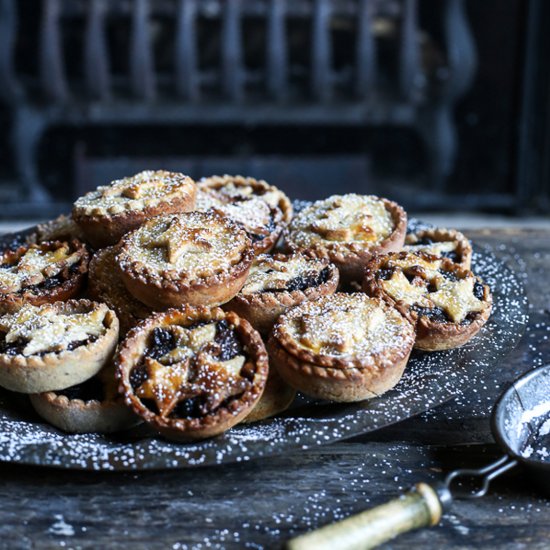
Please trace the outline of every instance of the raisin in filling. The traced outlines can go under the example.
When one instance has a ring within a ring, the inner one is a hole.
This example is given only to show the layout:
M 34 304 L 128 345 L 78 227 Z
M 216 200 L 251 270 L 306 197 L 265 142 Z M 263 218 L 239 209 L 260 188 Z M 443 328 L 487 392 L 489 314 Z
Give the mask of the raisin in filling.
M 484 300 L 484 286 L 480 283 L 476 281 L 474 284 L 473 291 L 474 296 L 479 300 Z
M 455 263 L 459 263 L 460 259 L 458 254 L 454 251 L 444 251 L 442 252 L 441 253 L 441 257 L 449 259 Z
M 247 229 L 247 233 L 253 242 L 259 242 L 270 236 L 276 229 L 277 225 L 272 214 L 270 214 L 270 218 L 268 223 L 264 225 L 264 231 L 261 233 L 254 233 Z
M 392 268 L 385 267 L 380 269 L 379 269 L 376 275 L 379 280 L 387 280 L 391 279 L 396 269 Z
M 78 399 L 87 402 L 95 400 L 100 402 L 105 399 L 105 395 L 103 383 L 101 382 L 99 378 L 94 376 L 86 382 L 61 390 L 55 392 L 56 394 L 65 396 L 70 400 Z
M 439 270 L 440 274 L 447 280 L 453 282 L 457 282 L 459 279 L 457 275 L 454 272 L 450 271 L 443 270 Z
M 427 237 L 422 237 L 424 238 L 420 239 L 414 243 L 416 245 L 425 246 L 429 246 L 433 244 L 434 244 L 434 242 L 431 238 Z
M 222 361 L 227 361 L 237 356 L 243 354 L 242 344 L 240 343 L 234 330 L 224 318 L 217 323 L 215 341 L 220 347 L 219 359 Z
M 308 288 L 312 288 L 320 286 L 328 281 L 330 276 L 330 269 L 327 266 L 320 271 L 310 271 L 289 280 L 286 284 L 285 288 L 277 289 L 266 289 L 262 292 L 283 292 L 302 291 Z
M 411 310 L 415 312 L 418 316 L 427 318 L 432 321 L 436 322 L 443 323 L 449 322 L 449 318 L 443 309 L 437 306 L 431 307 L 427 307 L 421 306 L 414 304 L 416 305 L 411 306 Z
M 5 340 L 5 334 L 0 334 L 0 353 L 12 356 L 23 354 L 23 351 L 27 344 L 27 342 L 18 340 L 18 341 L 7 343 Z M 79 347 L 89 345 L 97 340 L 97 336 L 91 336 L 84 340 L 71 342 L 62 350 L 52 350 L 33 353 L 32 356 L 43 356 L 50 353 L 61 353 L 65 351 L 72 351 Z

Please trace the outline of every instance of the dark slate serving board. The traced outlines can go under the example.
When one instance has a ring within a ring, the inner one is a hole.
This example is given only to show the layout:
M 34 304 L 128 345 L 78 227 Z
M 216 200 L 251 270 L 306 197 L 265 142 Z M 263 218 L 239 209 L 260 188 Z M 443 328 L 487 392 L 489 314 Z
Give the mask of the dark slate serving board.
M 476 338 L 460 349 L 431 353 L 414 352 L 401 382 L 394 389 L 380 397 L 356 404 L 336 404 L 315 402 L 300 396 L 285 415 L 250 425 L 239 425 L 220 436 L 206 441 L 184 444 L 168 442 L 152 435 L 142 428 L 114 436 L 96 434 L 68 435 L 46 424 L 35 415 L 26 397 L 3 390 L 0 394 L 0 461 L 78 469 L 101 470 L 132 470 L 185 468 L 245 461 L 326 444 L 379 429 L 433 408 L 461 395 L 467 389 L 483 382 L 484 369 L 495 364 L 516 345 L 528 320 L 528 304 L 521 278 L 489 252 L 474 245 L 473 270 L 489 284 L 493 292 L 494 306 L 491 318 Z M 12 235 L 4 237 L 4 244 L 15 241 Z

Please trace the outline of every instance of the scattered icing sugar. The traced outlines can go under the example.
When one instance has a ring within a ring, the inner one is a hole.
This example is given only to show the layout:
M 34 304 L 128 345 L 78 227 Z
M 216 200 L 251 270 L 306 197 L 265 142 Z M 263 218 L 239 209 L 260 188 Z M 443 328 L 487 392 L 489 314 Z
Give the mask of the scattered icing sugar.
M 13 405 L 14 394 L 0 391 L 0 460 L 80 469 L 103 470 L 138 470 L 150 468 L 178 468 L 246 461 L 257 458 L 314 447 L 375 430 L 428 410 L 453 398 L 457 407 L 465 402 L 467 388 L 496 387 L 500 382 L 490 378 L 491 369 L 518 341 L 528 319 L 528 307 L 522 280 L 522 265 L 513 251 L 499 245 L 493 249 L 475 247 L 472 262 L 474 271 L 491 287 L 494 301 L 492 315 L 476 337 L 461 348 L 433 353 L 414 352 L 399 384 L 383 396 L 349 406 L 343 414 L 339 408 L 320 407 L 315 415 L 311 415 L 311 407 L 315 410 L 318 403 L 305 398 L 297 401 L 288 415 L 252 424 L 241 424 L 214 439 L 185 444 L 179 444 L 155 438 L 108 437 L 98 434 L 83 434 L 67 435 L 44 423 L 27 421 Z M 492 394 L 477 402 L 467 402 L 469 414 L 486 414 L 495 400 Z M 538 340 L 532 342 L 535 364 L 543 365 L 545 349 L 536 347 Z M 517 274 L 496 258 L 492 249 L 518 268 Z M 411 226 L 416 229 L 428 227 L 411 219 Z M 528 341 L 535 333 L 528 330 L 526 336 Z M 295 210 L 302 206 L 295 203 Z

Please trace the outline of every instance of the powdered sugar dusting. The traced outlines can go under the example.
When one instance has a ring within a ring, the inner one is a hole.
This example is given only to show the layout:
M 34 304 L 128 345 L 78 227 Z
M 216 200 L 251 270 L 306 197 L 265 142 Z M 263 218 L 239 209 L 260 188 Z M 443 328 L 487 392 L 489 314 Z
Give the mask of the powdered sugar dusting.
M 30 407 L 13 406 L 17 399 L 26 399 L 7 392 L 0 393 L 0 460 L 80 469 L 103 470 L 135 470 L 151 468 L 182 468 L 244 461 L 289 451 L 322 445 L 383 427 L 424 411 L 451 399 L 461 399 L 465 388 L 484 383 L 484 372 L 515 345 L 527 321 L 527 302 L 521 278 L 497 259 L 491 251 L 476 248 L 473 257 L 473 270 L 492 288 L 494 303 L 492 315 L 478 335 L 462 348 L 429 354 L 418 352 L 414 353 L 401 381 L 395 389 L 380 397 L 356 404 L 338 405 L 318 403 L 305 399 L 298 400 L 286 416 L 253 424 L 240 424 L 217 438 L 196 443 L 178 444 L 145 435 L 138 430 L 115 438 L 97 434 L 66 435 L 22 412 Z

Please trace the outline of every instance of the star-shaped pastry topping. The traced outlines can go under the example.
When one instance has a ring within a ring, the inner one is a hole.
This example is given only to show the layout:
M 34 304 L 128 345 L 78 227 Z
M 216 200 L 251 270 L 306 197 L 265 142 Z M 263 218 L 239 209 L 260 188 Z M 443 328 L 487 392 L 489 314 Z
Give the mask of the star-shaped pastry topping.
M 212 249 L 212 244 L 208 238 L 211 232 L 207 227 L 199 227 L 193 228 L 186 225 L 185 219 L 178 217 L 174 217 L 169 223 L 167 228 L 158 236 L 150 241 L 147 245 L 150 248 L 166 248 L 167 259 L 171 263 L 176 263 L 181 256 L 185 254 L 195 254 Z
M 185 394 L 183 388 L 188 378 L 190 361 L 186 360 L 167 366 L 152 358 L 146 356 L 145 363 L 147 375 L 147 379 L 136 391 L 137 396 L 143 399 L 154 399 L 161 417 L 165 417 L 169 415 Z
M 245 356 L 239 355 L 227 361 L 220 361 L 204 350 L 197 355 L 193 366 L 195 374 L 191 384 L 186 390 L 186 397 L 203 396 L 203 401 L 199 408 L 202 414 L 206 414 L 214 410 L 231 397 L 241 394 L 250 387 L 251 382 L 239 374 L 245 362 Z
M 21 354 L 28 356 L 39 353 L 66 351 L 71 343 L 81 342 L 100 335 L 105 331 L 103 320 L 105 314 L 104 310 L 95 310 L 89 313 L 75 313 L 67 314 L 59 313 L 50 304 L 38 307 L 27 305 L 14 314 L 3 316 L 0 325 L 0 329 L 6 332 L 5 343 L 26 342 Z
M 456 281 L 449 281 L 442 278 L 438 280 L 438 290 L 428 296 L 434 304 L 440 307 L 449 315 L 453 322 L 458 323 L 462 322 L 469 313 L 482 311 L 485 306 L 484 302 L 476 298 L 473 293 L 475 280 L 472 276 Z
M 337 241 L 348 241 L 357 239 L 366 241 L 375 239 L 375 234 L 372 226 L 373 222 L 373 217 L 368 211 L 356 209 L 351 205 L 339 198 L 333 202 L 330 209 L 322 213 L 318 219 L 311 223 L 310 230 L 328 240 Z
M 381 309 L 365 310 L 360 308 L 336 309 L 319 314 L 304 314 L 300 319 L 300 343 L 315 353 L 328 352 L 348 353 L 370 333 L 374 331 L 384 320 L 384 315 Z
M 52 277 L 60 273 L 64 268 L 77 262 L 81 256 L 77 253 L 70 254 L 69 245 L 64 245 L 52 250 L 43 250 L 38 246 L 31 246 L 19 259 L 13 266 L 0 269 L 0 292 L 6 293 L 11 292 L 16 292 L 27 286 L 40 284 L 48 277 Z
M 396 270 L 390 279 L 381 281 L 382 286 L 387 293 L 394 299 L 397 301 L 401 301 L 409 305 L 418 304 L 423 303 L 423 299 L 428 293 L 427 287 L 425 284 L 417 285 L 410 282 L 401 270 Z

